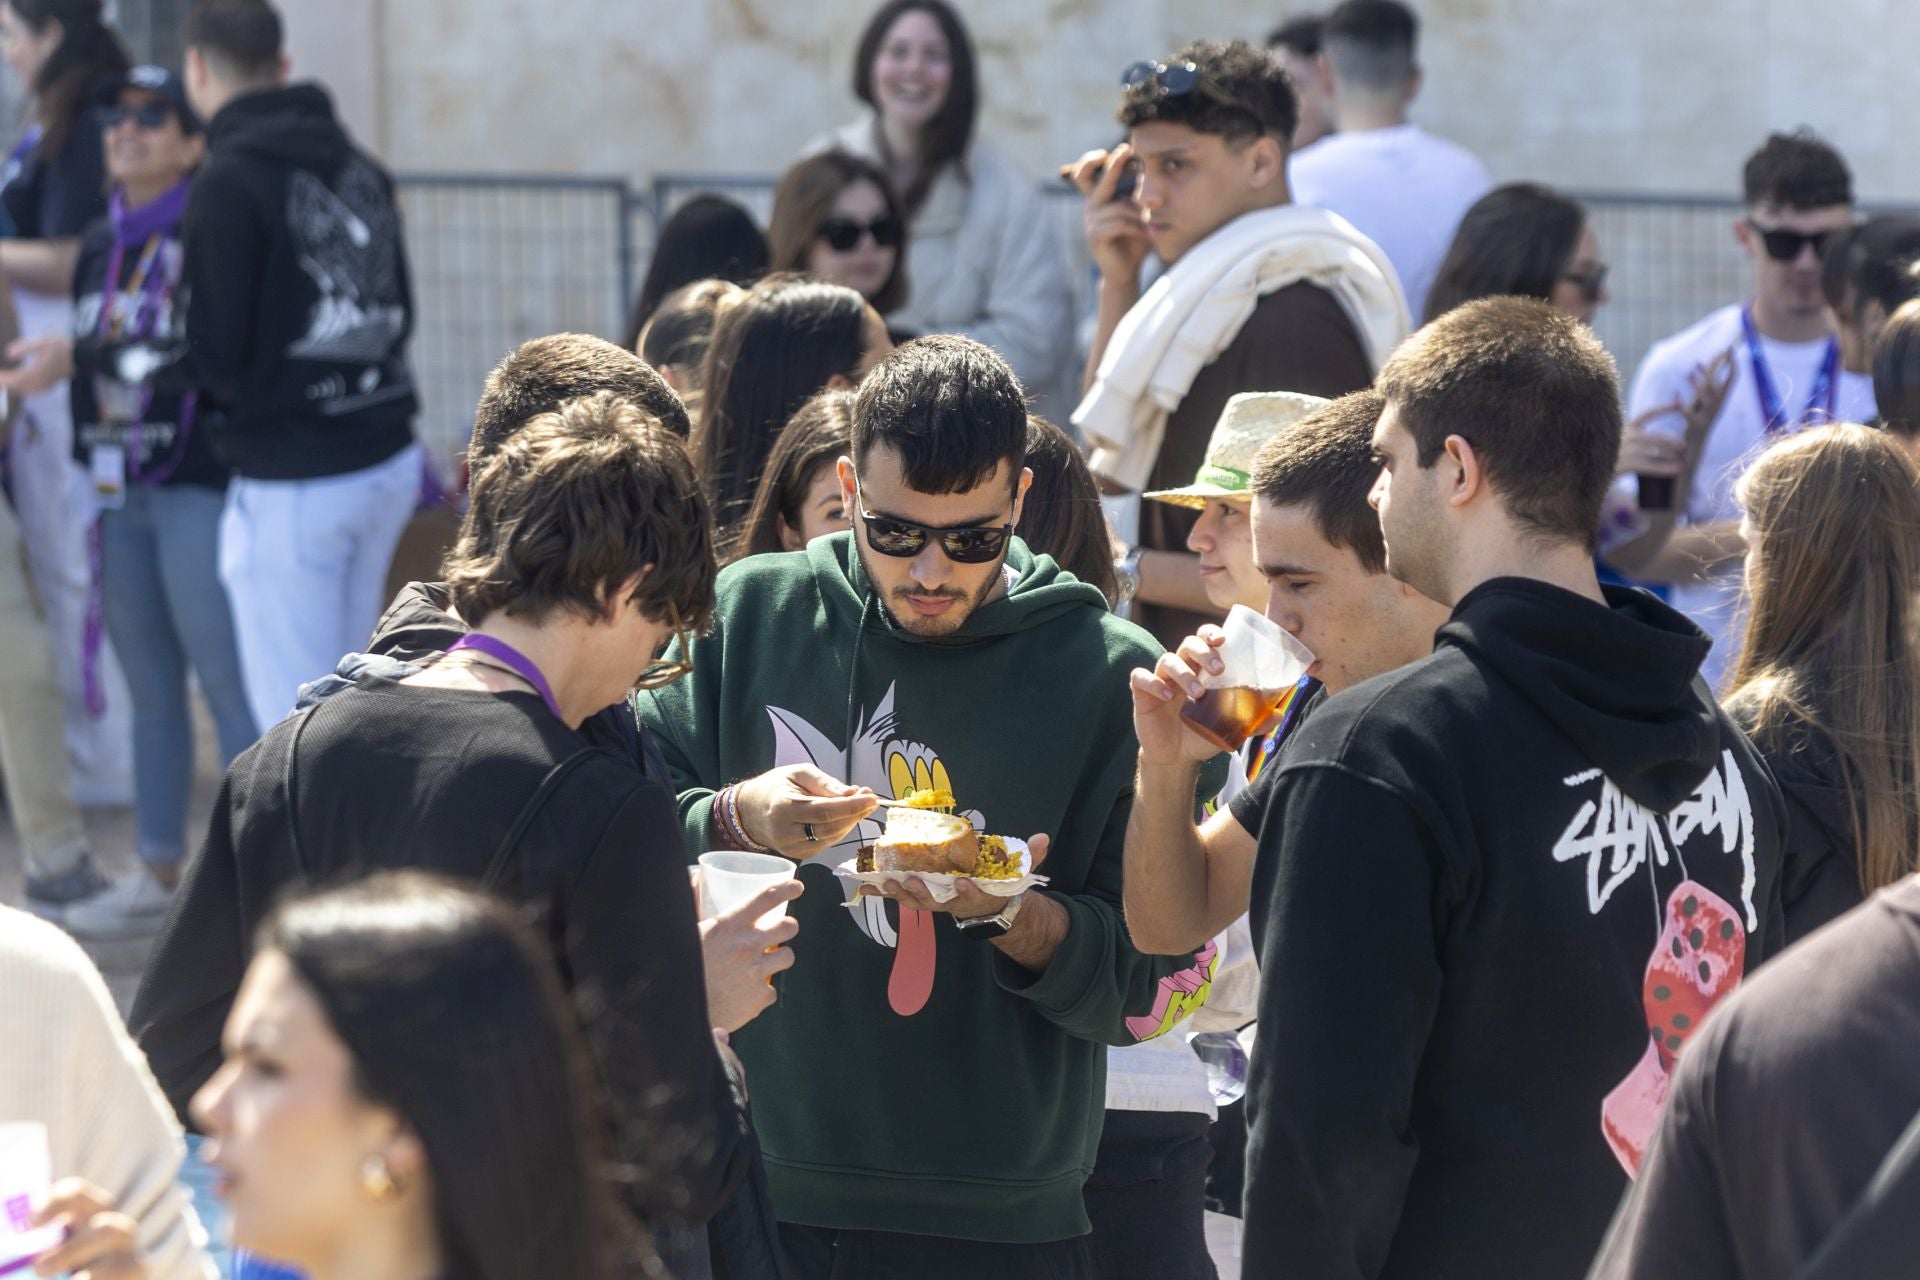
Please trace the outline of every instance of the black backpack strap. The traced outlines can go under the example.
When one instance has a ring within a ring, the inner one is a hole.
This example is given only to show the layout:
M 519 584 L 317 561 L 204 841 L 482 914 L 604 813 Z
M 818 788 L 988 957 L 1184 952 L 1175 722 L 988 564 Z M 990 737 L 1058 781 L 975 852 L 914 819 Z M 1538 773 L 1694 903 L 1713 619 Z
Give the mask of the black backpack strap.
M 576 752 L 552 767 L 518 815 L 494 853 L 481 880 L 482 887 L 500 893 L 499 881 L 504 876 L 507 865 L 530 825 L 568 776 L 581 764 L 599 753 L 590 748 Z

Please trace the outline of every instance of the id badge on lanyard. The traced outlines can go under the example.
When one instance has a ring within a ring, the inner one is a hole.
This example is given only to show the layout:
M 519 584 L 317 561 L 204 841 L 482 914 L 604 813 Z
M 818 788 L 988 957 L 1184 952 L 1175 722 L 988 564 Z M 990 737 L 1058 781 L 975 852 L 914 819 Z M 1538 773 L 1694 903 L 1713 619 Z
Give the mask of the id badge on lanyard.
M 126 448 L 120 444 L 93 445 L 90 451 L 90 478 L 96 502 L 103 509 L 121 509 L 125 503 L 128 469 Z

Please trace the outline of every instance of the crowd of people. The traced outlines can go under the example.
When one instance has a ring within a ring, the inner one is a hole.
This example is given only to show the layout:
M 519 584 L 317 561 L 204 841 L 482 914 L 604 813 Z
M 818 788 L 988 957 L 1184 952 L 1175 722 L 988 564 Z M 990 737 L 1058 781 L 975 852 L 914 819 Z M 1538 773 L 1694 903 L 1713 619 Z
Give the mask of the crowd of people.
M 342 132 L 320 87 L 293 83 L 268 0 L 197 0 L 181 72 L 131 64 L 96 0 L 0 0 L 0 42 L 34 109 L 1 189 L 11 504 L 0 502 L 0 777 L 27 859 L 27 913 L 0 907 L 0 1120 L 35 1127 L 51 1171 L 10 1227 L 60 1229 L 28 1261 L 43 1275 L 439 1280 L 955 1277 L 1899 1276 L 1915 1252 L 1920 815 L 1920 219 L 1858 216 L 1846 161 L 1810 132 L 1767 136 L 1741 175 L 1750 292 L 1647 352 L 1629 389 L 1589 322 L 1610 297 L 1604 248 L 1580 203 L 1535 182 L 1496 186 L 1475 156 L 1413 124 L 1419 23 L 1399 0 L 1350 0 L 1253 43 L 1201 40 L 1125 67 L 1114 100 L 1120 140 L 1068 162 L 1094 281 L 1082 315 L 1036 183 L 975 132 L 983 87 L 962 15 L 945 0 L 888 0 L 857 43 L 854 122 L 812 142 L 778 184 L 768 227 L 719 196 L 691 199 L 664 224 L 625 338 L 530 335 L 478 389 L 461 526 L 435 577 L 381 596 L 424 476 L 406 350 L 413 312 L 392 180 Z M 140 867 L 110 882 L 87 843 L 74 792 L 119 734 L 131 759 Z M 874 853 L 930 808 L 968 833 L 978 858 L 879 868 Z M 126 1023 L 74 937 L 156 937 Z M 193 680 L 212 719 L 225 776 L 205 832 L 189 831 Z M 724 903 L 717 853 L 776 869 Z

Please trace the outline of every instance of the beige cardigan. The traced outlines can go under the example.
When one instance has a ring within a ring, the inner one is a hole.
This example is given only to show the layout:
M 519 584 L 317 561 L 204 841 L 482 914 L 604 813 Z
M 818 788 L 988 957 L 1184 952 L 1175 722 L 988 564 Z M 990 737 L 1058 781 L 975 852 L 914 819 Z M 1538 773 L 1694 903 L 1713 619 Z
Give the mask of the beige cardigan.
M 78 944 L 56 927 L 10 907 L 0 906 L 0 1121 L 39 1121 L 48 1127 L 54 1178 L 80 1177 L 107 1191 L 118 1209 L 136 1221 L 152 1280 L 209 1280 L 217 1274 L 206 1252 L 205 1235 L 178 1176 L 185 1150 L 178 1124 L 123 1023 L 97 970 Z

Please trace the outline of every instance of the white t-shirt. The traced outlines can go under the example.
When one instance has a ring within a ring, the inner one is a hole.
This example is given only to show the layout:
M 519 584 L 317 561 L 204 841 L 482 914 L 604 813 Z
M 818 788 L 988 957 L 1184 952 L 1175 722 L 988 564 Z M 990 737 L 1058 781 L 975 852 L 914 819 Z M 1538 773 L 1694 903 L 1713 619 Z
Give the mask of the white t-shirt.
M 1464 214 L 1492 186 L 1488 171 L 1476 156 L 1459 145 L 1407 124 L 1388 128 L 1330 135 L 1295 153 L 1289 160 L 1290 190 L 1295 203 L 1326 208 L 1345 218 L 1383 250 L 1397 271 L 1416 326 L 1422 321 L 1426 297 Z
M 1679 523 L 1698 525 L 1739 518 L 1741 512 L 1734 495 L 1735 484 L 1748 465 L 1770 442 L 1740 319 L 1743 303 L 1720 308 L 1691 327 L 1652 346 L 1634 380 L 1626 410 L 1629 421 L 1655 406 L 1692 400 L 1691 373 L 1730 347 L 1735 352 L 1734 379 L 1720 414 L 1709 431 Z M 1743 628 L 1736 616 L 1741 583 L 1740 563 L 1726 564 L 1709 583 L 1674 587 L 1672 603 L 1716 639 L 1701 673 L 1718 693 L 1737 651 Z M 1761 337 L 1760 344 L 1775 392 L 1793 431 L 1802 422 L 1827 350 L 1827 339 L 1792 345 Z M 1870 376 L 1840 372 L 1834 392 L 1834 418 L 1841 421 L 1869 422 L 1877 415 Z M 1677 414 L 1650 424 L 1649 429 L 1680 437 L 1685 426 Z M 1635 479 L 1622 476 L 1620 485 L 1631 502 Z

